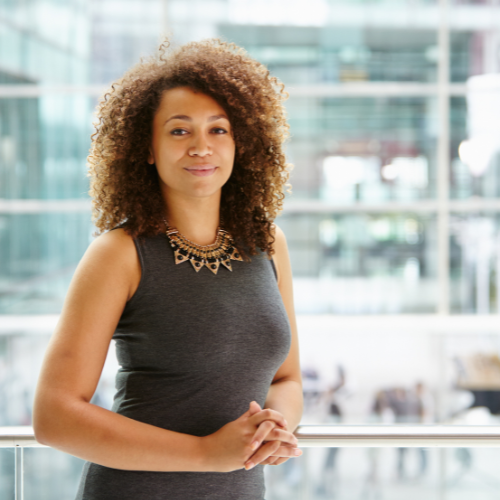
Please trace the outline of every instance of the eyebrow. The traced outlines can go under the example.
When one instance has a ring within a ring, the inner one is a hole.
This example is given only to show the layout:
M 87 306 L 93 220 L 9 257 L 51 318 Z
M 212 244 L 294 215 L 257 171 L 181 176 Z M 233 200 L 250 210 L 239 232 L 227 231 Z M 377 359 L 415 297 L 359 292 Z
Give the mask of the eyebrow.
M 187 121 L 192 122 L 193 120 L 192 118 L 186 115 L 182 115 L 180 114 L 178 115 L 174 115 L 169 118 L 165 121 L 165 124 L 174 119 L 178 119 Z M 226 115 L 225 114 L 222 114 L 218 115 L 214 115 L 209 117 L 207 121 L 212 122 L 217 120 L 223 118 L 229 121 Z

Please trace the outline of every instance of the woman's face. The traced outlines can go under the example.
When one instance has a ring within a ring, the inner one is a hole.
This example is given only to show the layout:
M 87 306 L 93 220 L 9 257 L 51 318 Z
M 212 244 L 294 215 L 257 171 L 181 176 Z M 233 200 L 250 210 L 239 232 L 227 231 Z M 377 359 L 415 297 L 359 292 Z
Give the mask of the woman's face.
M 221 189 L 231 175 L 235 154 L 235 145 L 229 120 L 224 110 L 214 99 L 200 92 L 196 92 L 187 87 L 178 87 L 165 92 L 153 120 L 153 134 L 148 162 L 156 165 L 163 194 L 167 196 L 198 197 L 220 196 Z

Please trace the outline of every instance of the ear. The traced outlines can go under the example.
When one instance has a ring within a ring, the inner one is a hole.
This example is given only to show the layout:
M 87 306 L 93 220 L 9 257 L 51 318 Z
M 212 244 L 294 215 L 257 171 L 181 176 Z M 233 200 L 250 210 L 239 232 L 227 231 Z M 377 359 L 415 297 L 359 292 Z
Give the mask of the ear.
M 155 161 L 153 153 L 151 148 L 149 148 L 149 153 L 147 161 L 150 165 L 154 165 Z

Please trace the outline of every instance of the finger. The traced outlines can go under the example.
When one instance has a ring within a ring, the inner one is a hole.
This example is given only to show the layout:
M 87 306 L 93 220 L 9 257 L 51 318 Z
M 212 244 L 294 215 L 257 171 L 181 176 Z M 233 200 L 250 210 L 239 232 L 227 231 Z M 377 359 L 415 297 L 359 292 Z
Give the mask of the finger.
M 273 465 L 277 462 L 276 461 L 280 459 L 280 457 L 278 457 L 270 456 L 259 465 Z
M 255 451 L 264 441 L 281 441 L 287 444 L 295 447 L 298 446 L 298 441 L 295 435 L 292 433 L 276 427 L 274 423 L 266 421 L 259 426 L 252 439 L 251 449 Z
M 258 463 L 259 457 L 259 453 L 257 452 L 247 461 L 254 464 L 266 465 L 269 464 L 273 464 L 280 459 L 285 459 L 284 462 L 288 459 L 293 457 L 297 457 L 302 455 L 302 450 L 295 448 L 287 446 L 280 446 L 278 449 L 265 459 Z
M 249 406 L 248 414 L 251 416 L 257 413 L 262 410 L 262 409 L 259 404 L 255 401 L 252 401 Z
M 263 440 L 264 441 L 278 440 L 280 441 L 296 447 L 298 444 L 298 440 L 294 434 L 288 431 L 281 429 L 277 427 L 274 427 Z M 263 423 L 261 426 L 265 424 Z
M 276 424 L 271 421 L 263 421 L 258 427 L 252 439 L 251 444 L 251 450 L 257 450 L 257 449 L 275 428 Z
M 289 446 L 281 446 L 274 452 L 273 452 L 271 456 L 272 456 L 280 458 L 284 457 L 289 458 L 294 457 L 298 457 L 302 455 L 302 451 L 298 448 L 293 447 Z M 254 461 L 252 456 L 249 460 L 250 460 Z
M 251 423 L 257 426 L 265 420 L 269 420 L 274 422 L 284 428 L 288 425 L 285 419 L 282 414 L 274 410 L 268 409 L 264 409 L 254 415 L 250 419 Z
M 281 458 L 277 458 L 277 460 L 272 464 L 270 465 L 280 465 L 290 459 L 288 458 L 290 457 L 279 457 Z
M 256 452 L 245 464 L 245 469 L 248 470 L 252 469 L 256 465 L 267 459 L 269 456 L 273 455 L 275 451 L 277 451 L 280 446 L 280 441 L 272 441 L 267 443 L 266 443 L 259 448 Z

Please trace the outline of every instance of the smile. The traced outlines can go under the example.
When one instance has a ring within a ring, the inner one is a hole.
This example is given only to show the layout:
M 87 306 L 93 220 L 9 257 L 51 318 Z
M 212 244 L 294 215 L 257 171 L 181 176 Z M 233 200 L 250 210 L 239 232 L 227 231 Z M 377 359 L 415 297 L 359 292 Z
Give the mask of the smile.
M 204 165 L 198 165 L 190 167 L 185 168 L 185 170 L 192 174 L 196 176 L 209 176 L 213 174 L 216 170 L 217 166 L 211 164 L 208 164 Z

